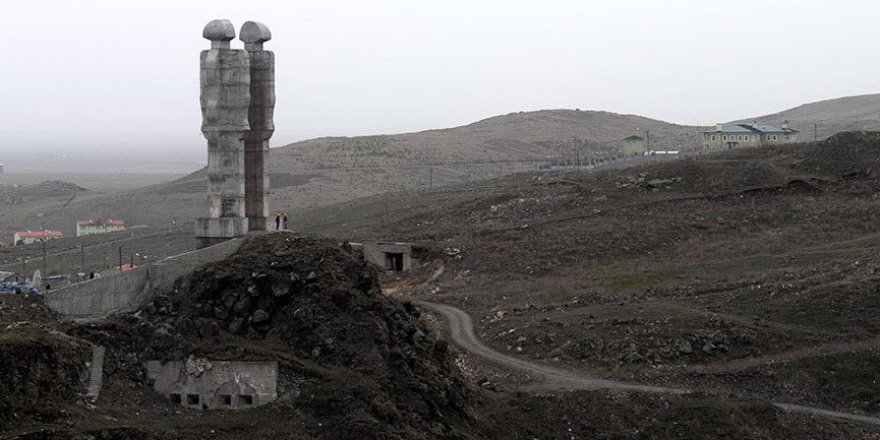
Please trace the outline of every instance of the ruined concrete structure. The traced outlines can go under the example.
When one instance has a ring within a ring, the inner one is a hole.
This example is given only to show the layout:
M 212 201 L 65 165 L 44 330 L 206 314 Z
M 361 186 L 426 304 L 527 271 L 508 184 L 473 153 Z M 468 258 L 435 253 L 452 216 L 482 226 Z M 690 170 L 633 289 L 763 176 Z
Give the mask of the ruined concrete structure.
M 400 272 L 412 269 L 412 244 L 400 242 L 376 242 L 374 243 L 349 243 L 353 249 L 360 250 L 363 254 L 365 260 L 389 272 Z
M 148 376 L 153 382 L 153 389 L 175 403 L 196 409 L 246 409 L 269 403 L 277 399 L 278 362 L 210 361 L 191 357 L 185 361 L 173 361 L 164 364 L 160 361 L 148 361 L 145 366 Z
M 246 50 L 232 49 L 230 43 L 235 37 L 235 30 L 230 20 L 213 20 L 203 29 L 203 37 L 211 41 L 211 49 L 202 51 L 200 64 L 202 131 L 208 145 L 208 216 L 196 220 L 195 233 L 201 247 L 244 235 L 249 231 L 266 230 L 269 182 L 265 167 L 271 137 L 274 131 L 274 54 L 263 49 L 263 44 L 272 37 L 266 25 L 249 21 L 243 26 L 240 39 L 245 42 Z

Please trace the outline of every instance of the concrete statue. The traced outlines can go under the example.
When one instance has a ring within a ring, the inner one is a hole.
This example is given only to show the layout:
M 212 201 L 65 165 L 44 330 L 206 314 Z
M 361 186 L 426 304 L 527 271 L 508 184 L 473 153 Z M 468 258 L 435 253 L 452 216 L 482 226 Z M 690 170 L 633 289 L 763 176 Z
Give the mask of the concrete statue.
M 250 103 L 248 117 L 250 128 L 245 138 L 245 193 L 246 213 L 251 231 L 265 231 L 267 227 L 269 186 L 269 178 L 266 168 L 269 152 L 269 140 L 275 131 L 273 118 L 275 101 L 274 82 L 274 53 L 263 50 L 263 43 L 271 39 L 271 33 L 265 25 L 248 20 L 242 27 L 239 39 L 243 41 L 250 60 Z
M 201 248 L 255 231 L 267 230 L 269 180 L 265 165 L 269 149 L 269 141 L 274 131 L 274 54 L 263 50 L 263 43 L 271 39 L 271 33 L 264 24 L 248 21 L 242 28 L 240 38 L 245 44 L 246 50 L 232 49 L 230 43 L 235 37 L 235 28 L 229 20 L 213 20 L 204 27 L 203 37 L 211 41 L 211 48 L 201 52 L 200 65 L 202 132 L 207 140 L 208 158 L 208 216 L 196 220 L 195 233 Z

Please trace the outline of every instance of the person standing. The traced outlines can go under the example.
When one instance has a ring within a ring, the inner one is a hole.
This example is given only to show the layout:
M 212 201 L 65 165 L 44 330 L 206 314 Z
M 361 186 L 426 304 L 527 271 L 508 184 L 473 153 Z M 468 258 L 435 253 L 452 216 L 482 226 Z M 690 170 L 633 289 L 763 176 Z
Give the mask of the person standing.
M 283 218 L 283 228 L 284 230 L 288 230 L 288 218 L 286 212 L 284 212 L 283 214 L 282 212 Z
M 276 227 L 275 229 L 277 232 L 280 228 L 281 218 L 281 213 L 279 212 L 276 213 L 275 222 Z

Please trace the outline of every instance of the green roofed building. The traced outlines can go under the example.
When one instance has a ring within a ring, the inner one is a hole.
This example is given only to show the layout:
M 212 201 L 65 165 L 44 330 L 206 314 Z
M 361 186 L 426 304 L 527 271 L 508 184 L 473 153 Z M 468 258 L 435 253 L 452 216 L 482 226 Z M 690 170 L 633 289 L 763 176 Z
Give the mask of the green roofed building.
M 627 157 L 642 155 L 646 150 L 646 139 L 640 136 L 636 135 L 631 136 L 627 137 L 622 140 L 622 148 L 624 156 Z

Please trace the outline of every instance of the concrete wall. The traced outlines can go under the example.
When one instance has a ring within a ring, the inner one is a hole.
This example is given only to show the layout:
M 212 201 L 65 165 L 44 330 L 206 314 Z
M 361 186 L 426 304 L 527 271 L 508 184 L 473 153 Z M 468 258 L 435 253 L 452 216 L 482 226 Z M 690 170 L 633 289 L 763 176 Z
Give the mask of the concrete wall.
M 353 248 L 362 250 L 365 260 L 387 271 L 396 271 L 391 267 L 391 263 L 388 258 L 388 254 L 402 254 L 402 271 L 410 270 L 412 267 L 412 243 L 388 242 L 378 242 L 376 243 L 349 243 Z
M 174 361 L 163 364 L 159 361 L 148 361 L 145 365 L 148 377 L 154 381 L 154 390 L 173 402 L 195 409 L 246 409 L 266 404 L 277 399 L 277 384 L 278 366 L 277 362 L 213 361 L 191 358 L 186 361 Z
M 177 279 L 206 264 L 222 260 L 236 251 L 241 243 L 240 239 L 226 241 L 216 245 L 174 256 L 124 272 L 71 285 L 67 287 L 47 292 L 44 301 L 49 308 L 73 319 L 85 321 L 100 318 L 113 313 L 133 311 L 148 300 L 158 291 L 169 289 Z

